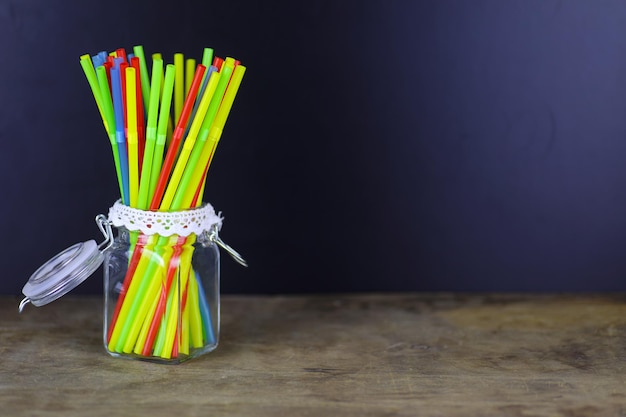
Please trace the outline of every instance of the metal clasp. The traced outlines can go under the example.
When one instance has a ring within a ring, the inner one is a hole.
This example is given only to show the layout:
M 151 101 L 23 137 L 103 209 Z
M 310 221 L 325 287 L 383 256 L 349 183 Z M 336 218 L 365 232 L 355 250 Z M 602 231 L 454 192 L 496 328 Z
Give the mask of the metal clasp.
M 113 245 L 114 239 L 112 230 L 111 223 L 105 215 L 101 214 L 96 216 L 95 220 L 97 224 L 99 229 L 105 238 L 103 242 L 98 245 L 98 249 L 102 252 L 106 251 L 108 249 Z
M 215 224 L 208 233 L 208 238 L 210 241 L 215 243 L 229 254 L 236 262 L 245 267 L 249 267 L 247 263 L 239 253 L 230 246 L 221 240 L 218 234 L 218 228 Z

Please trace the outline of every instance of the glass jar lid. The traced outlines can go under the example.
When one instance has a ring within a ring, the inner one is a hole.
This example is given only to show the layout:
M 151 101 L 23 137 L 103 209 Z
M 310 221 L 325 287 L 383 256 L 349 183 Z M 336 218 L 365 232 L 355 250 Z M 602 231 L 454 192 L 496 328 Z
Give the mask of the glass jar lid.
M 61 252 L 42 265 L 30 278 L 23 288 L 22 292 L 33 305 L 38 306 L 44 305 L 61 297 L 76 287 L 92 274 L 102 264 L 104 256 L 98 249 L 98 244 L 93 240 L 77 243 Z
M 19 308 L 20 313 L 26 304 L 31 303 L 36 306 L 41 306 L 56 300 L 75 288 L 95 272 L 103 262 L 104 258 L 103 251 L 113 243 L 113 237 L 110 223 L 104 215 L 98 215 L 95 220 L 106 239 L 99 245 L 93 240 L 77 243 L 54 256 L 35 271 L 21 290 L 25 297 L 20 303 Z

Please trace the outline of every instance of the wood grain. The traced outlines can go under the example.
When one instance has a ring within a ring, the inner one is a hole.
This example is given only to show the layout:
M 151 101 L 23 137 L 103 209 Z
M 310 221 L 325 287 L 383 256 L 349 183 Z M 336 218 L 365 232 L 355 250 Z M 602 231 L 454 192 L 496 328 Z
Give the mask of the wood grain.
M 313 296 L 225 296 L 222 301 L 222 335 L 218 350 L 181 365 L 162 365 L 109 357 L 102 348 L 102 303 L 100 298 L 67 297 L 43 308 L 28 306 L 23 314 L 17 314 L 18 298 L 0 297 L 0 416 L 206 416 L 210 415 L 279 416 L 626 416 L 626 296 L 622 294 L 535 295 L 513 294 L 340 294 Z

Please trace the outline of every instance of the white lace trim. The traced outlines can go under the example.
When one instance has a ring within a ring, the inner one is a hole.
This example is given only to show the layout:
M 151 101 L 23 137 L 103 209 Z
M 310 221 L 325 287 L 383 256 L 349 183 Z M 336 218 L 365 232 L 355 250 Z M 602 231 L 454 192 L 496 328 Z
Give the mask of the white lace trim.
M 170 212 L 146 211 L 133 208 L 123 205 L 119 199 L 109 210 L 109 220 L 114 226 L 118 227 L 122 226 L 131 231 L 140 231 L 144 234 L 150 235 L 157 234 L 164 236 L 169 236 L 174 234 L 182 236 L 187 236 L 193 233 L 198 235 L 205 231 L 209 231 L 215 224 L 220 230 L 222 223 L 222 218 L 216 214 L 213 207 L 207 203 L 198 208 L 180 211 Z

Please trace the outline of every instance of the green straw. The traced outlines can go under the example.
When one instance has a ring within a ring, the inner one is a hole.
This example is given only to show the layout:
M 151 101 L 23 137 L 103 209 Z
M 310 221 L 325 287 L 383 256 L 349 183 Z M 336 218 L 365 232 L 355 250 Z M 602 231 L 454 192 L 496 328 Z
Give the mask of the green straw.
M 144 103 L 144 108 L 148 108 L 150 97 L 151 85 L 146 61 L 144 51 L 142 45 L 138 45 L 133 48 L 134 55 L 139 58 L 140 66 L 141 85 L 142 91 L 142 95 Z
M 109 88 L 108 80 L 105 67 L 99 66 L 96 70 L 101 95 L 100 96 L 104 115 L 110 128 L 108 133 L 109 139 L 112 149 L 118 183 L 120 190 L 120 196 L 123 196 L 123 186 L 121 170 L 118 150 L 118 146 L 115 133 L 115 119 L 112 101 Z
M 151 88 L 150 99 L 148 109 L 148 116 L 146 134 L 146 139 L 141 176 L 141 182 L 139 190 L 138 204 L 138 208 L 144 210 L 148 208 L 150 185 L 152 165 L 153 167 L 155 145 L 157 133 L 157 123 L 159 102 L 160 88 Z M 154 60 L 153 65 L 152 79 L 151 83 L 155 86 L 160 86 L 163 76 L 163 60 Z
M 175 66 L 169 63 L 166 67 L 164 80 L 160 111 L 157 129 L 157 135 L 154 153 L 154 159 L 150 176 L 150 185 L 148 201 L 151 201 L 157 185 L 163 160 L 163 155 L 167 137 L 169 120 L 172 101 L 172 93 L 174 84 L 175 72 Z

